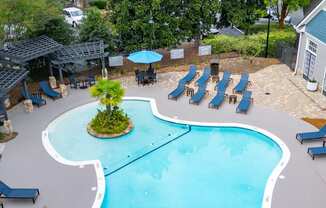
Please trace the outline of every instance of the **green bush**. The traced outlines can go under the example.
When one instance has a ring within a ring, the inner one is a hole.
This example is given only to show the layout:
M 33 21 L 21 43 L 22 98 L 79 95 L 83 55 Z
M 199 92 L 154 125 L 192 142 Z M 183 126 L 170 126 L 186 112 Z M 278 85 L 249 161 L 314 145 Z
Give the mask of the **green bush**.
M 207 45 L 212 45 L 212 49 L 214 54 L 236 52 L 242 55 L 249 56 L 263 56 L 265 48 L 267 34 L 265 32 L 261 32 L 256 34 L 246 36 L 236 37 L 223 35 L 219 35 L 205 39 L 203 43 Z M 277 52 L 277 47 L 280 42 L 285 43 L 291 45 L 295 44 L 296 37 L 296 33 L 292 30 L 285 30 L 281 31 L 273 31 L 270 33 L 269 44 L 269 53 L 271 57 L 275 57 Z
M 5 134 L 2 132 L 0 132 L 0 141 L 5 139 Z
M 96 0 L 89 2 L 89 5 L 92 6 L 97 7 L 99 9 L 105 9 L 107 4 L 107 1 L 105 0 Z
M 110 114 L 110 112 L 106 110 L 102 111 L 98 110 L 96 117 L 92 120 L 90 125 L 93 130 L 97 133 L 104 134 L 117 134 L 121 133 L 125 130 L 126 130 L 129 125 L 129 119 L 127 115 L 121 110 L 119 109 L 115 109 Z

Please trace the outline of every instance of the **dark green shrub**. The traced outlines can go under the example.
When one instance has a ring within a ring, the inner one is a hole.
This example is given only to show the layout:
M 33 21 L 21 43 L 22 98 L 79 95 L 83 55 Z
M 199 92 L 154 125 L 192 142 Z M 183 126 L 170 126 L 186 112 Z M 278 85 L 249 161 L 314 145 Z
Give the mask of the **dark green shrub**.
M 110 113 L 106 110 L 102 111 L 98 110 L 98 112 L 96 116 L 91 122 L 91 127 L 96 133 L 105 134 L 117 134 L 121 133 L 125 130 L 126 130 L 129 125 L 129 120 L 128 116 L 121 110 L 116 108 Z
M 263 56 L 265 48 L 267 34 L 262 32 L 256 34 L 245 36 L 237 37 L 221 35 L 217 35 L 217 36 L 205 39 L 203 43 L 207 45 L 212 45 L 212 49 L 214 54 L 236 52 L 242 55 L 247 56 Z M 296 33 L 292 30 L 285 30 L 281 31 L 274 31 L 270 33 L 269 46 L 269 53 L 271 57 L 276 57 L 277 48 L 278 44 L 282 42 L 291 45 L 295 44 L 296 37 Z
M 5 134 L 2 132 L 0 132 L 0 141 L 5 139 Z
M 97 7 L 99 9 L 105 9 L 107 4 L 107 1 L 105 0 L 96 0 L 89 2 L 89 5 L 92 6 Z

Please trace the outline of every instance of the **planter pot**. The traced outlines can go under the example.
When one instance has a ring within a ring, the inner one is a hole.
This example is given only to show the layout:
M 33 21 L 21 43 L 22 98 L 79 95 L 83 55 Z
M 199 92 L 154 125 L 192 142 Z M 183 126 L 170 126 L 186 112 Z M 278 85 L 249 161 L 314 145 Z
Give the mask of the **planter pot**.
M 308 91 L 315 92 L 313 91 L 317 91 L 318 87 L 318 83 L 316 82 L 312 82 L 308 81 L 307 83 L 307 87 L 306 85 Z

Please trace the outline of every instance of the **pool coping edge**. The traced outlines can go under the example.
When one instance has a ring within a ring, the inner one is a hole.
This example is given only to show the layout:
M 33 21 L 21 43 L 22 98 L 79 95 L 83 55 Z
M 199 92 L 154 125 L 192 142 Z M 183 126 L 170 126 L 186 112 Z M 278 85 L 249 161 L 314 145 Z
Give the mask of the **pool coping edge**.
M 255 131 L 264 135 L 272 139 L 276 143 L 278 144 L 282 151 L 282 157 L 275 168 L 273 170 L 269 177 L 265 187 L 263 199 L 262 208 L 271 208 L 272 202 L 272 197 L 275 186 L 278 179 L 282 172 L 285 168 L 290 160 L 291 153 L 289 149 L 282 139 L 281 139 L 272 133 L 264 129 L 251 125 L 239 123 L 225 123 L 203 122 L 199 122 L 183 120 L 162 115 L 158 110 L 156 100 L 152 98 L 138 97 L 126 97 L 122 100 L 132 100 L 147 101 L 150 103 L 153 115 L 163 120 L 175 123 L 196 126 L 220 127 L 235 127 L 242 128 Z
M 162 115 L 158 110 L 156 100 L 152 98 L 138 97 L 124 97 L 123 100 L 131 100 L 146 101 L 150 103 L 151 108 L 153 115 L 160 119 L 175 123 L 196 126 L 221 127 L 236 127 L 250 130 L 255 131 L 264 135 L 272 139 L 281 149 L 283 154 L 281 159 L 273 170 L 269 177 L 265 187 L 263 199 L 262 208 L 271 208 L 273 192 L 277 181 L 282 172 L 287 165 L 290 159 L 291 154 L 289 149 L 282 139 L 281 139 L 267 130 L 251 125 L 239 123 L 224 123 L 204 122 L 200 122 L 183 120 Z M 97 181 L 97 191 L 95 199 L 92 208 L 100 208 L 104 198 L 106 185 L 105 180 L 104 172 L 100 160 L 78 161 L 71 161 L 66 159 L 57 152 L 52 145 L 48 137 L 48 129 L 51 123 L 58 119 L 59 117 L 67 112 L 86 105 L 98 102 L 99 101 L 92 101 L 71 109 L 61 114 L 49 123 L 46 128 L 42 133 L 42 141 L 43 145 L 50 156 L 58 162 L 65 165 L 74 166 L 78 166 L 82 168 L 85 165 L 93 165 L 95 169 Z

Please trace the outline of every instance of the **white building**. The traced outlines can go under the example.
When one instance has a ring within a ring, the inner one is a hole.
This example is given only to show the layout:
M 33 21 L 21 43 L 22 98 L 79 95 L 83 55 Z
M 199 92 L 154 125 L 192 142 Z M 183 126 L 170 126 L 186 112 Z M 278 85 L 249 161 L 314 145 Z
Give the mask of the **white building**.
M 326 0 L 323 0 L 295 27 L 300 36 L 296 65 L 295 69 L 297 73 L 302 74 L 304 79 L 312 81 L 313 80 L 317 81 L 324 94 L 326 95 Z

